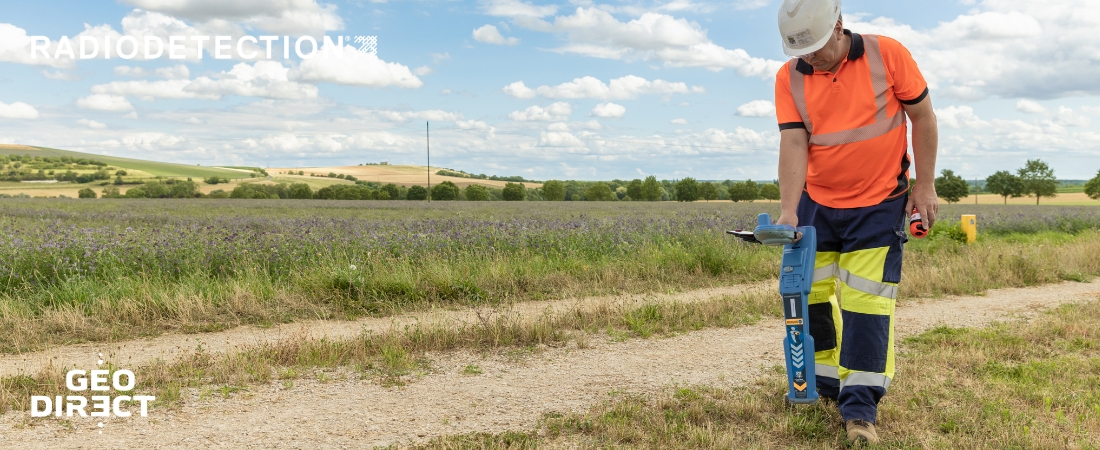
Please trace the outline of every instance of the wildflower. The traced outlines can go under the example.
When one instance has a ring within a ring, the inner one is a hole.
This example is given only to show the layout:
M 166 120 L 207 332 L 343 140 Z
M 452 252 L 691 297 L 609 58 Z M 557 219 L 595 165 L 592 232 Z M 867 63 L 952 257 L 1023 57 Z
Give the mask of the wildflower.
M 351 266 L 350 264 L 350 268 L 351 270 L 355 270 L 357 269 L 356 265 L 352 264 Z

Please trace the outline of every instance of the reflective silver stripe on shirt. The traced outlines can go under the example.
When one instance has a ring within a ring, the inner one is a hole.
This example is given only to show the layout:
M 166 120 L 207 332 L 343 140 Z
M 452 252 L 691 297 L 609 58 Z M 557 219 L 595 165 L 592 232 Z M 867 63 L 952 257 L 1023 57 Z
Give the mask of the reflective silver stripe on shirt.
M 843 268 L 839 268 L 837 275 L 840 280 L 852 288 L 865 293 L 873 295 L 892 299 L 896 299 L 898 289 L 897 285 L 889 284 L 870 280 L 851 273 Z
M 805 97 L 804 76 L 796 70 L 799 59 L 791 59 L 789 64 L 791 93 L 797 109 L 808 133 L 813 134 L 813 126 L 808 114 Z
M 838 367 L 817 363 L 815 366 L 815 376 L 820 377 L 826 377 L 840 380 L 839 374 Z
M 809 141 L 812 144 L 824 146 L 833 146 L 858 142 L 879 137 L 905 124 L 905 120 L 906 116 L 904 111 L 901 111 L 892 118 L 884 121 L 878 121 L 872 124 L 848 130 L 824 134 L 812 134 Z
M 888 117 L 887 106 L 889 87 L 886 71 L 877 35 L 863 35 L 864 46 L 875 97 L 876 109 L 875 122 L 869 125 L 836 132 L 817 135 L 813 134 L 813 126 L 808 115 L 805 92 L 805 76 L 796 70 L 798 59 L 791 60 L 788 64 L 790 73 L 790 88 L 795 105 L 810 136 L 809 143 L 822 146 L 834 146 L 864 141 L 882 136 L 905 124 L 906 116 L 904 110 L 900 110 L 894 117 Z
M 864 36 L 865 53 L 867 56 L 873 88 L 876 94 L 876 122 L 885 122 L 887 119 L 887 97 L 888 85 L 884 62 L 883 63 L 878 36 Z
M 852 386 L 871 386 L 887 388 L 891 382 L 890 378 L 882 374 L 866 372 L 851 372 L 845 378 L 840 381 L 840 388 L 842 391 L 845 387 Z

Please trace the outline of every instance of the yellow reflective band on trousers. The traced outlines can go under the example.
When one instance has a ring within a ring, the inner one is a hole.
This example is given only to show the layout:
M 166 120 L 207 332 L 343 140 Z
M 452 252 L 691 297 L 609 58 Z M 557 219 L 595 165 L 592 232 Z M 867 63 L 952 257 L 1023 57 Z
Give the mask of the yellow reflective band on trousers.
M 885 283 L 881 281 L 889 247 L 880 247 L 844 253 L 836 252 L 818 252 L 809 302 L 811 305 L 828 303 L 831 307 L 831 313 L 811 317 L 811 326 L 815 325 L 814 320 L 829 320 L 835 333 L 836 347 L 815 352 L 815 360 L 820 374 L 831 377 L 839 376 L 841 388 L 858 385 L 887 387 L 895 373 L 894 330 L 894 319 L 897 291 L 897 283 Z M 841 365 L 840 361 L 844 331 L 843 312 L 874 316 L 885 316 L 889 321 L 885 358 L 886 363 L 883 372 L 868 372 L 849 369 Z M 822 341 L 821 336 L 815 336 L 815 341 Z M 824 328 L 817 324 L 817 329 Z

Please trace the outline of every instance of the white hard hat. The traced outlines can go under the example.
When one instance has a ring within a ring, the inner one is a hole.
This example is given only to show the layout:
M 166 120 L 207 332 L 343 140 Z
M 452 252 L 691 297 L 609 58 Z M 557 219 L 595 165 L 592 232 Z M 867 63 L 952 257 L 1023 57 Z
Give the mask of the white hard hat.
M 779 30 L 783 39 L 783 49 L 788 56 L 797 57 L 814 52 L 822 48 L 832 36 L 833 31 L 841 13 L 841 5 L 840 0 L 784 0 L 778 15 Z

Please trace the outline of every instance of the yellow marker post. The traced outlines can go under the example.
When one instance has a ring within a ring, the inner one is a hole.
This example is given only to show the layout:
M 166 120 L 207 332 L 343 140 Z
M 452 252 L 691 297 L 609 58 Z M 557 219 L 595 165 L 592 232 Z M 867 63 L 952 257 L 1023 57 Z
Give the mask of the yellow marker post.
M 961 227 L 966 234 L 967 239 L 967 243 L 971 243 L 976 241 L 977 230 L 976 227 L 976 215 L 961 215 Z

